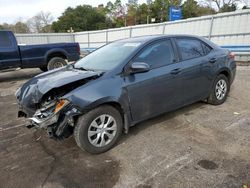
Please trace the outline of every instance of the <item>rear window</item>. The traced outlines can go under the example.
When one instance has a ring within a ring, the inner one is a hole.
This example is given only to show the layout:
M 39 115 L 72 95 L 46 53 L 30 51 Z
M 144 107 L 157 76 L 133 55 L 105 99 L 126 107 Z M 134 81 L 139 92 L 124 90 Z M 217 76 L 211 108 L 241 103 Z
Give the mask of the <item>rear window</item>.
M 0 32 L 0 48 L 7 48 L 12 46 L 11 41 L 7 32 Z
M 182 60 L 186 60 L 200 57 L 204 55 L 203 49 L 201 41 L 195 39 L 181 38 L 179 39 L 177 39 L 177 45 L 179 49 L 181 54 Z

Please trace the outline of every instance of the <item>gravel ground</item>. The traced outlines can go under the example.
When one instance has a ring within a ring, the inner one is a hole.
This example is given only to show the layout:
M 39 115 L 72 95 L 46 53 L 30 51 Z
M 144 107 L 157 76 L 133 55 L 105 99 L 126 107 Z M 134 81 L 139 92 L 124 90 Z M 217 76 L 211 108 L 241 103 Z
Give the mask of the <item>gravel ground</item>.
M 80 150 L 76 145 L 73 137 L 60 142 L 49 139 L 43 130 L 28 129 L 24 126 L 26 121 L 17 118 L 17 104 L 14 96 L 15 90 L 28 79 L 39 73 L 39 69 L 27 69 L 0 73 L 0 162 L 0 187 L 33 187 L 51 187 L 55 188 L 64 187 L 114 187 L 118 188 L 122 187 L 186 187 L 214 187 L 223 188 L 246 187 L 250 185 L 250 67 L 240 66 L 237 71 L 237 75 L 227 101 L 223 105 L 213 106 L 200 102 L 170 113 L 165 114 L 139 124 L 131 129 L 128 135 L 123 135 L 121 140 L 115 148 L 103 154 L 97 155 L 92 155 Z

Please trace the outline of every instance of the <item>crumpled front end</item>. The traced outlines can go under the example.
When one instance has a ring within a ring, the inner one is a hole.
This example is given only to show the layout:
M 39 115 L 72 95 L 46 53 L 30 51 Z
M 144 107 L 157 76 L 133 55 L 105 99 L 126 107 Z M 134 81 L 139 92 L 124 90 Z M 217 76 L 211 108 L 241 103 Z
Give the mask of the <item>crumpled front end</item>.
M 61 139 L 66 138 L 72 134 L 75 120 L 75 116 L 81 114 L 80 110 L 76 107 L 68 100 L 62 97 L 65 92 L 66 86 L 63 91 L 59 90 L 56 92 L 51 92 L 44 95 L 39 94 L 41 102 L 32 99 L 38 98 L 37 90 L 34 85 L 29 85 L 29 87 L 26 87 L 25 96 L 26 97 L 20 96 L 21 89 L 17 90 L 16 95 L 19 105 L 18 117 L 23 117 L 28 118 L 27 127 L 30 128 L 34 127 L 43 129 L 47 130 L 48 136 L 52 138 Z
M 21 102 L 19 102 L 19 106 L 18 117 L 24 117 L 28 118 L 28 122 L 27 127 L 30 128 L 34 127 L 43 129 L 47 130 L 48 136 L 57 139 L 61 139 L 69 137 L 73 132 L 74 125 L 76 116 L 81 114 L 81 111 L 67 99 L 64 99 L 60 96 L 52 95 L 45 99 L 40 103 L 29 105 L 28 107 Z M 31 106 L 36 107 L 35 111 Z M 18 99 L 18 92 L 16 95 Z
M 49 99 L 41 104 L 41 108 L 38 109 L 32 117 L 28 118 L 29 122 L 30 123 L 26 126 L 29 128 L 35 127 L 39 128 L 46 129 L 49 137 L 57 139 L 61 139 L 69 137 L 72 134 L 74 126 L 75 121 L 75 117 L 81 113 L 82 112 L 69 101 L 65 99 L 61 99 L 55 98 L 57 99 Z
M 46 129 L 49 136 L 53 138 L 60 139 L 67 137 L 73 133 L 74 124 L 77 116 L 82 114 L 81 110 L 68 99 L 63 97 L 68 93 L 92 80 L 95 80 L 103 74 L 100 72 L 84 71 L 78 70 L 71 68 L 64 68 L 53 71 L 49 71 L 48 73 L 39 75 L 33 78 L 24 84 L 21 88 L 17 90 L 16 95 L 17 100 L 19 105 L 18 117 L 23 117 L 28 118 L 29 123 L 27 127 L 29 128 L 34 127 Z

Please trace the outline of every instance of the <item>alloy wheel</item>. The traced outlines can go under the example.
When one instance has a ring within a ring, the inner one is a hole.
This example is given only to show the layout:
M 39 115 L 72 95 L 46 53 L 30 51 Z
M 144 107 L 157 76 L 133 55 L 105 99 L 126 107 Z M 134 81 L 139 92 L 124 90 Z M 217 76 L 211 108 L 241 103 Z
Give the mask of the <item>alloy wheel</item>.
M 117 132 L 117 124 L 115 120 L 112 116 L 107 114 L 104 114 L 97 117 L 97 118 L 92 121 L 88 129 L 88 139 L 91 144 L 96 147 L 103 147 L 109 144 L 114 138 Z
M 217 99 L 220 100 L 224 99 L 225 95 L 226 97 L 227 89 L 227 84 L 225 80 L 224 79 L 220 79 L 216 84 L 215 90 L 215 94 Z

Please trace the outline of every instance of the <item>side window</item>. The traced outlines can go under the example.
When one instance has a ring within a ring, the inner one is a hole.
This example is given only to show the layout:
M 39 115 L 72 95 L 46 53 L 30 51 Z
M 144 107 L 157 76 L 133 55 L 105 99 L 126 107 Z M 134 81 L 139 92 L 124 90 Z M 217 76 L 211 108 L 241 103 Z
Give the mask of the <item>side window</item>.
M 195 58 L 203 56 L 204 54 L 202 46 L 202 43 L 198 40 L 194 39 L 182 38 L 181 39 L 177 39 L 177 44 L 181 54 L 182 58 L 182 60 L 186 60 Z
M 202 43 L 203 51 L 204 51 L 204 55 L 205 55 L 209 54 L 212 49 L 212 48 L 204 43 Z
M 170 40 L 165 40 L 163 41 L 154 43 L 146 47 L 133 61 L 136 62 L 144 62 L 150 65 L 151 68 L 155 68 L 168 65 L 168 64 L 172 64 L 174 61 L 174 54 L 172 46 Z
M 0 48 L 7 48 L 12 46 L 11 41 L 7 32 L 0 32 Z

